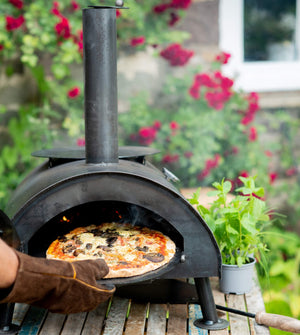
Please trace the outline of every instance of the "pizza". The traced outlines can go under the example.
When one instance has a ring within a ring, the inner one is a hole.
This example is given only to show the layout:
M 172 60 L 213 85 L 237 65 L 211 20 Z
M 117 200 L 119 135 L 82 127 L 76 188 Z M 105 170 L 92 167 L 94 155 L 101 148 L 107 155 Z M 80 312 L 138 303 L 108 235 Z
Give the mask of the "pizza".
M 135 226 L 128 223 L 118 223 L 112 222 L 99 225 L 92 225 L 85 227 L 79 227 L 60 237 L 53 241 L 46 252 L 47 259 L 55 259 L 71 261 L 101 258 L 105 260 L 109 268 L 109 272 L 105 278 L 109 278 L 130 277 L 144 274 L 157 269 L 170 262 L 176 252 L 176 245 L 169 237 L 158 231 L 145 227 Z

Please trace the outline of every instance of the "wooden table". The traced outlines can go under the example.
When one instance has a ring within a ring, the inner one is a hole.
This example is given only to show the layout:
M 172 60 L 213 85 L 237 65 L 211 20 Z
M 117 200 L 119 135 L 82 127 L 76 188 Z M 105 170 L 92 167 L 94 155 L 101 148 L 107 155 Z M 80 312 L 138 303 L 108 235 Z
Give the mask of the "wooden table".
M 269 328 L 257 325 L 254 320 L 246 317 L 224 312 L 218 312 L 219 316 L 228 320 L 231 326 L 227 329 L 218 331 L 209 331 L 197 328 L 193 324 L 194 321 L 202 316 L 199 305 L 191 304 L 152 304 L 148 303 L 142 304 L 123 298 L 115 296 L 109 301 L 100 305 L 96 310 L 88 313 L 82 313 L 67 315 L 56 314 L 48 312 L 42 309 L 21 304 L 16 304 L 13 323 L 21 325 L 21 329 L 18 335 L 75 335 L 79 334 L 84 335 L 202 335 L 206 334 L 225 335 L 269 335 Z M 255 282 L 251 293 L 244 295 L 225 295 L 219 292 L 217 281 L 213 278 L 211 283 L 216 304 L 254 313 L 265 309 L 259 287 Z

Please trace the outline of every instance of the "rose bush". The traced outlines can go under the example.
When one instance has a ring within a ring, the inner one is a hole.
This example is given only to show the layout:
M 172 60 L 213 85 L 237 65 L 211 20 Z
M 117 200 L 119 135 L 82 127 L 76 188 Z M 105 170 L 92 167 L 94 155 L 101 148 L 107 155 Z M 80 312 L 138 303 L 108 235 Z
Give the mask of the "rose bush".
M 251 174 L 257 174 L 263 183 L 268 184 L 272 177 L 272 172 L 269 168 L 271 149 L 263 146 L 259 139 L 259 135 L 265 128 L 255 123 L 256 114 L 260 112 L 259 97 L 255 92 L 249 93 L 240 92 L 234 89 L 234 80 L 222 74 L 222 68 L 230 59 L 230 54 L 222 52 L 216 56 L 209 69 L 204 71 L 187 63 L 192 56 L 194 52 L 177 45 L 159 52 L 173 66 L 186 66 L 186 71 L 183 77 L 170 76 L 164 89 L 163 95 L 169 99 L 157 99 L 153 105 L 147 104 L 147 94 L 142 94 L 132 100 L 130 111 L 119 116 L 123 144 L 149 145 L 161 150 L 161 154 L 153 158 L 156 164 L 160 166 L 165 166 L 175 173 L 181 181 L 181 186 L 190 186 L 209 185 L 214 181 L 226 176 L 234 184 L 238 184 L 239 176 L 247 176 Z

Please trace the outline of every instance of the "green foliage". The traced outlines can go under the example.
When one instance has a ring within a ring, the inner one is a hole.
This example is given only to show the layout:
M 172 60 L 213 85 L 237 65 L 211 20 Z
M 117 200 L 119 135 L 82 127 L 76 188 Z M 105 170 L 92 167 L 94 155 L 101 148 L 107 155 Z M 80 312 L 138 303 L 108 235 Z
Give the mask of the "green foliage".
M 228 181 L 214 182 L 213 187 L 217 190 L 209 193 L 217 198 L 207 208 L 199 203 L 200 188 L 189 200 L 191 204 L 197 205 L 197 209 L 212 231 L 219 246 L 222 256 L 223 263 L 240 266 L 248 262 L 250 254 L 262 258 L 264 253 L 267 249 L 264 240 L 264 235 L 263 231 L 271 221 L 265 201 L 259 197 L 264 197 L 264 189 L 255 185 L 255 177 L 249 177 L 247 178 L 239 177 L 243 185 L 235 190 L 239 194 L 231 200 L 228 199 L 228 195 L 232 188 L 232 184 Z

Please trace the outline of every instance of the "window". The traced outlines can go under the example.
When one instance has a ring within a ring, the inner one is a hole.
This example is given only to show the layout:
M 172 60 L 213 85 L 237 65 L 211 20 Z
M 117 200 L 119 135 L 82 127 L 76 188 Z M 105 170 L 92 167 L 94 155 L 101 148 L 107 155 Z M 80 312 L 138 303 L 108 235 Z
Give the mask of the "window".
M 265 92 L 272 91 L 295 90 L 300 89 L 300 0 L 220 0 L 220 48 L 222 51 L 229 52 L 232 56 L 229 64 L 224 67 L 224 72 L 232 77 L 236 78 L 236 83 L 237 87 L 249 91 Z

